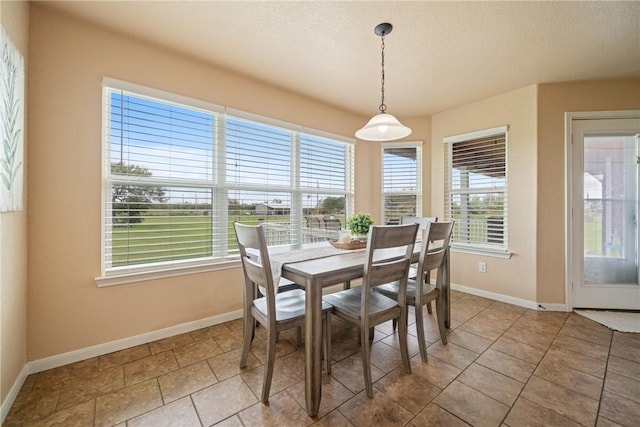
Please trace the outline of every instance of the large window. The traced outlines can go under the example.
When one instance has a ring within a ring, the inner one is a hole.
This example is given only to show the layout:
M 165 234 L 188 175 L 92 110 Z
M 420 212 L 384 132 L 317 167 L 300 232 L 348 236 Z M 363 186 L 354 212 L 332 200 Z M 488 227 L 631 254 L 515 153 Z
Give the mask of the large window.
M 233 228 L 234 221 L 251 224 L 264 223 L 269 245 L 302 243 L 333 237 L 344 224 L 353 202 L 353 142 L 345 138 L 324 134 L 288 124 L 109 79 L 104 83 L 104 211 L 103 276 L 109 276 L 190 266 L 199 266 L 231 260 L 238 253 Z
M 507 249 L 507 227 L 508 223 L 507 212 L 507 126 L 445 138 L 446 153 L 445 160 L 445 217 L 456 221 L 452 238 L 452 247 L 466 249 L 505 253 Z
M 421 216 L 421 196 L 422 192 L 421 181 L 421 143 L 396 144 L 383 144 L 382 150 L 383 216 L 386 224 L 399 224 L 402 216 Z

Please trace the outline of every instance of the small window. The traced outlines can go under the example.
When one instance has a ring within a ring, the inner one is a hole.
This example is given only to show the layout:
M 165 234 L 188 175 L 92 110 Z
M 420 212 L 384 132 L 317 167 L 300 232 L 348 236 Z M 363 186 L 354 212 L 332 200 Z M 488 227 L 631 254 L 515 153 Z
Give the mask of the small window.
M 410 144 L 386 144 L 382 146 L 383 217 L 386 224 L 399 224 L 403 216 L 421 216 L 422 197 L 421 166 L 421 143 L 412 143 Z
M 453 248 L 457 248 L 493 252 L 507 252 L 508 201 L 507 192 L 507 126 L 444 138 L 446 146 L 445 167 L 445 218 L 456 220 L 451 243 Z

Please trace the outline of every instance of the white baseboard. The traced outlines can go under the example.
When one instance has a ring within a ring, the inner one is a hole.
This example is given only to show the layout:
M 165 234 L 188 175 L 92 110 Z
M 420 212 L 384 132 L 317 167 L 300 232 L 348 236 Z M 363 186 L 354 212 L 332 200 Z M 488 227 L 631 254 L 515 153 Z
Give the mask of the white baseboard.
M 20 373 L 17 378 L 6 397 L 2 402 L 0 409 L 0 426 L 4 423 L 5 419 L 26 379 L 29 374 L 28 369 L 28 365 L 25 365 Z
M 243 317 L 242 309 L 236 311 L 227 313 L 169 327 L 164 329 L 153 331 L 138 335 L 81 349 L 33 361 L 27 363 L 27 373 L 32 374 L 98 356 L 110 353 L 150 342 L 222 323 Z
M 528 300 L 513 297 L 479 289 L 456 284 L 452 283 L 450 289 L 490 299 L 515 305 L 534 310 L 549 311 L 567 311 L 565 304 L 543 304 Z

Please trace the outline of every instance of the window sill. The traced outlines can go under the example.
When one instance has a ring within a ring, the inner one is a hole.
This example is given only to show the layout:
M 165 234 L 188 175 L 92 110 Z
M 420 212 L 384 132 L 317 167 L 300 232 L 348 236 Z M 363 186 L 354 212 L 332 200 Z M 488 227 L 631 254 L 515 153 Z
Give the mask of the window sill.
M 105 287 L 145 281 L 181 276 L 191 274 L 195 274 L 241 267 L 240 259 L 221 262 L 175 267 L 151 270 L 108 275 L 95 278 L 95 282 L 98 287 Z
M 478 255 L 490 257 L 506 259 L 510 259 L 513 254 L 512 252 L 492 249 L 487 249 L 466 247 L 454 246 L 452 245 L 450 248 L 452 252 L 468 254 L 474 255 Z

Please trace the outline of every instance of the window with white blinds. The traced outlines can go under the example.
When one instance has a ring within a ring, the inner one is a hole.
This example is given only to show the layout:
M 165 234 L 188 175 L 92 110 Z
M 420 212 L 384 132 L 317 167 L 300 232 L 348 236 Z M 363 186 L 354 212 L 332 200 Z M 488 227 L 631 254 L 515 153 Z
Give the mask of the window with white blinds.
M 445 164 L 445 217 L 456 221 L 452 237 L 452 247 L 500 252 L 507 252 L 508 201 L 507 192 L 507 126 L 444 138 L 446 147 Z
M 421 178 L 421 166 L 422 162 L 421 155 L 421 143 L 412 143 L 408 144 L 382 144 L 382 153 L 383 217 L 386 224 L 399 224 L 402 216 L 421 216 L 422 195 Z
M 188 265 L 210 264 L 231 259 L 238 253 L 233 227 L 234 221 L 250 224 L 264 224 L 269 245 L 310 242 L 336 236 L 352 210 L 353 198 L 353 141 L 348 139 L 220 107 L 107 78 L 104 84 L 104 191 L 103 276 L 159 270 Z

